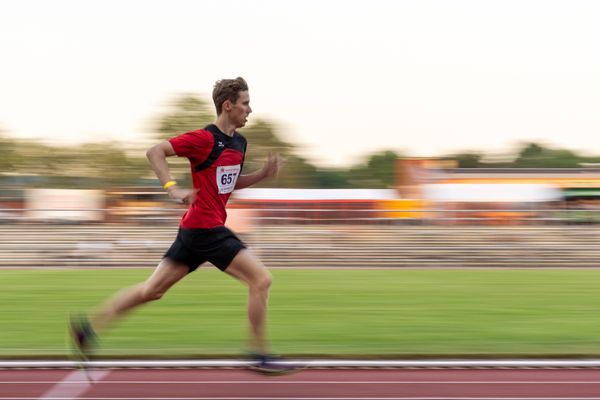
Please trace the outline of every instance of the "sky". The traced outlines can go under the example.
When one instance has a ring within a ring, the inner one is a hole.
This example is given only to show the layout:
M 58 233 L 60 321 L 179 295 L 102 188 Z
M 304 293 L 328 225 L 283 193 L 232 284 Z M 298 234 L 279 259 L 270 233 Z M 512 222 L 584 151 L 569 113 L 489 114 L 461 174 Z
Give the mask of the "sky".
M 381 0 L 188 0 L 0 0 L 0 130 L 7 136 L 42 139 L 57 145 L 104 140 L 131 143 L 150 139 L 159 116 L 165 113 L 170 102 L 180 93 L 197 93 L 208 100 L 216 79 L 242 76 L 249 82 L 253 118 L 267 118 L 276 124 L 283 139 L 298 145 L 301 155 L 323 167 L 339 167 L 359 164 L 372 152 L 390 149 L 409 156 L 431 157 L 465 150 L 497 154 L 512 152 L 520 142 L 535 141 L 592 155 L 600 155 L 600 1 L 504 0 L 385 1 Z

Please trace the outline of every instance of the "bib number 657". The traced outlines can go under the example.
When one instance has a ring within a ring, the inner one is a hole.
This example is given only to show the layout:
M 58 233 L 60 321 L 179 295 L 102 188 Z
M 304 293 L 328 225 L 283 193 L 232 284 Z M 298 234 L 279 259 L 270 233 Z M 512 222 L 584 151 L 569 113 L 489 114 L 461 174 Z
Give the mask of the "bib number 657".
M 224 185 L 230 185 L 235 179 L 237 175 L 237 173 L 229 173 L 227 174 L 223 174 L 221 177 L 221 184 Z
M 221 166 L 217 168 L 216 182 L 219 190 L 219 194 L 225 194 L 230 193 L 234 190 L 237 179 L 239 175 L 241 169 L 241 165 L 234 165 L 232 166 Z

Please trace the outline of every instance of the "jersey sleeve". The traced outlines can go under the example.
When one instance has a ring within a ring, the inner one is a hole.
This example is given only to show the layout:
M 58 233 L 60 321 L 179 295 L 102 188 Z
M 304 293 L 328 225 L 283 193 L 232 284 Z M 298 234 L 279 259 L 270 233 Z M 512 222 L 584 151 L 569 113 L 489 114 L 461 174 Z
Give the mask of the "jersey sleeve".
M 178 157 L 186 157 L 192 159 L 205 158 L 210 152 L 213 146 L 213 138 L 209 133 L 203 130 L 199 130 L 185 133 L 168 139 Z

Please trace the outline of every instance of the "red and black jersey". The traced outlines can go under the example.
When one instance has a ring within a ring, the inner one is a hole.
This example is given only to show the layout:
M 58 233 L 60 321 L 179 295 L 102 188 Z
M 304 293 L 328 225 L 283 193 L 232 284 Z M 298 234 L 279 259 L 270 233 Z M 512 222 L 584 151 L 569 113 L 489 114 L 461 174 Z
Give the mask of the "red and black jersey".
M 202 129 L 190 132 L 174 137 L 169 140 L 177 156 L 189 158 L 190 163 L 194 189 L 199 189 L 195 200 L 183 217 L 180 224 L 181 228 L 194 229 L 208 229 L 224 225 L 227 215 L 225 207 L 241 172 L 243 165 L 247 142 L 243 135 L 235 131 L 233 136 L 229 136 L 220 131 L 216 125 L 212 124 Z

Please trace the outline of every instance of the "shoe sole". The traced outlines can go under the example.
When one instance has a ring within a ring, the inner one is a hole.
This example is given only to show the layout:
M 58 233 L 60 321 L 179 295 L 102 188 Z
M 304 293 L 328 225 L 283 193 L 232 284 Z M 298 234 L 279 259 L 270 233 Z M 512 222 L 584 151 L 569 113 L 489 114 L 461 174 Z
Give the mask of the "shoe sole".
M 254 372 L 264 375 L 271 376 L 275 376 L 288 375 L 292 374 L 297 373 L 305 369 L 307 367 L 301 366 L 297 367 L 293 367 L 289 369 L 283 370 L 274 370 L 266 369 L 254 366 L 249 366 L 249 369 Z

